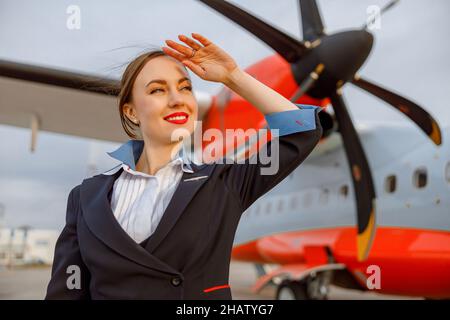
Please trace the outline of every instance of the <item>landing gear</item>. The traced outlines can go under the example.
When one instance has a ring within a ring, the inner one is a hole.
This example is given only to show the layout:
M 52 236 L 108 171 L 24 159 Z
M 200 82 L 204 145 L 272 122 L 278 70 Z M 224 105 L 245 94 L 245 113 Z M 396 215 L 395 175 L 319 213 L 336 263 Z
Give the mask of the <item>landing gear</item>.
M 277 289 L 276 298 L 278 300 L 327 300 L 329 292 L 329 286 L 332 274 L 332 273 L 328 271 L 317 274 L 312 274 L 304 279 L 302 280 L 294 280 L 286 279 L 281 282 Z
M 276 300 L 309 300 L 305 283 L 299 281 L 285 280 L 278 286 L 276 296 Z

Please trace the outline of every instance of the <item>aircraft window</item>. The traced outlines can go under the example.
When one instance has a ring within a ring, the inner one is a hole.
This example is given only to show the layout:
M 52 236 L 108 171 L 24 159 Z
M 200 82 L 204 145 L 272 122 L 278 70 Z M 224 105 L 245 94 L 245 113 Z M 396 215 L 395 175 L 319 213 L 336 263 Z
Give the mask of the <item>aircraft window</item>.
M 324 204 L 328 202 L 329 190 L 327 189 L 323 189 L 320 195 L 319 201 Z
M 261 205 L 258 203 L 255 208 L 254 211 L 254 215 L 259 215 L 260 211 L 260 209 Z
M 278 203 L 278 211 L 281 211 L 279 212 L 283 211 L 284 204 L 282 199 L 280 199 Z
M 292 196 L 290 200 L 290 207 L 291 209 L 295 209 L 297 206 L 297 198 L 296 196 Z
M 445 171 L 445 175 L 447 182 L 450 182 L 450 161 L 448 162 L 447 162 Z
M 419 168 L 414 172 L 413 181 L 414 185 L 418 188 L 422 188 L 426 186 L 427 182 L 427 173 L 425 168 Z
M 393 193 L 396 189 L 396 176 L 394 175 L 390 175 L 386 177 L 385 182 L 385 191 L 388 193 Z
M 266 213 L 269 214 L 270 213 L 272 208 L 270 207 L 272 207 L 272 203 L 271 202 L 267 202 Z
M 311 194 L 307 193 L 308 194 L 304 194 L 303 201 L 304 207 L 308 207 L 312 205 L 312 198 Z
M 341 194 L 344 198 L 347 197 L 348 193 L 348 185 L 344 185 L 340 187 L 340 196 Z

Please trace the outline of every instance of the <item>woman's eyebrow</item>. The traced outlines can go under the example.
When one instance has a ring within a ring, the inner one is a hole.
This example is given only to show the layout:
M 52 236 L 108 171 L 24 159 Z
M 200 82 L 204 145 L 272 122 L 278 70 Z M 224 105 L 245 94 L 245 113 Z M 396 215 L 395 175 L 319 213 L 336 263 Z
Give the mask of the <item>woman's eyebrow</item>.
M 146 87 L 153 83 L 167 84 L 168 83 L 164 80 L 160 79 L 156 79 L 152 80 L 145 85 L 145 87 Z M 188 77 L 184 77 L 180 79 L 179 78 L 178 83 L 180 83 L 187 80 L 188 81 L 190 82 L 191 81 Z

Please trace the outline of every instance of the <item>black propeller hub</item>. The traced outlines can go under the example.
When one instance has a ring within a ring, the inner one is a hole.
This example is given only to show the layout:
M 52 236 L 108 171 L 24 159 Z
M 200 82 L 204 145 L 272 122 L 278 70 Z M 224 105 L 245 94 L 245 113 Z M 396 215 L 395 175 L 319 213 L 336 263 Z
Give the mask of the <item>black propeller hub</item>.
M 296 82 L 300 85 L 321 62 L 325 68 L 316 84 L 307 94 L 317 98 L 325 98 L 339 86 L 348 81 L 352 80 L 355 74 L 365 62 L 373 46 L 373 35 L 365 30 L 352 30 L 324 36 L 318 40 L 313 48 L 298 62 L 292 64 L 292 71 Z

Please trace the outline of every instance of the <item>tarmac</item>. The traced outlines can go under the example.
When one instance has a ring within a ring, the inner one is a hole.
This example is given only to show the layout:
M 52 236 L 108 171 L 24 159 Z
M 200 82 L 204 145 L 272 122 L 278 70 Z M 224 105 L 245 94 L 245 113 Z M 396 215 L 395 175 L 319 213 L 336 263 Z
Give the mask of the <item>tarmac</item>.
M 45 296 L 46 289 L 51 273 L 51 267 L 47 266 L 45 267 L 22 268 L 6 269 L 7 268 L 0 269 L 0 300 L 42 300 Z M 256 279 L 256 273 L 255 268 L 251 264 L 239 262 L 232 262 L 230 266 L 230 284 L 232 295 L 234 300 L 273 300 L 275 297 L 276 288 L 269 286 L 264 288 L 257 294 L 252 293 L 251 288 Z M 331 286 L 329 297 L 330 300 L 362 300 L 373 299 L 412 299 L 408 297 L 383 295 L 375 292 L 361 292 L 357 290 L 349 290 Z

